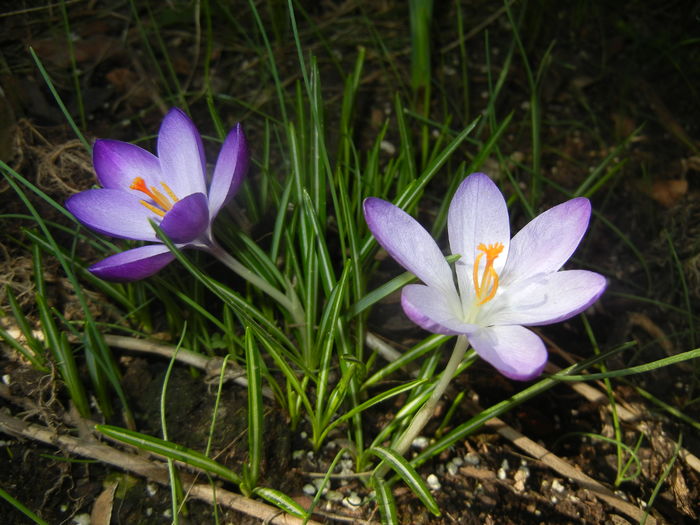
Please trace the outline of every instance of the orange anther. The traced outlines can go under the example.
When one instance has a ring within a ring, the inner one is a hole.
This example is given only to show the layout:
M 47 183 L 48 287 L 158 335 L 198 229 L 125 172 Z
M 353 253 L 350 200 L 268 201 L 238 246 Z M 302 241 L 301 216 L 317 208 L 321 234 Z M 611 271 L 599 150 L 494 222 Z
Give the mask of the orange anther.
M 503 243 L 497 243 L 488 245 L 481 243 L 477 248 L 480 252 L 475 259 L 473 269 L 473 282 L 477 298 L 479 300 L 477 304 L 481 305 L 489 301 L 495 297 L 498 288 L 499 280 L 498 274 L 493 267 L 493 263 L 504 249 Z M 485 265 L 480 279 L 479 272 L 479 265 L 484 255 L 486 256 Z
M 154 186 L 149 188 L 142 177 L 136 177 L 133 180 L 129 188 L 142 192 L 149 197 L 158 206 L 155 206 L 142 200 L 141 203 L 149 209 L 162 216 L 172 208 L 173 203 L 179 200 L 166 183 L 161 182 L 161 185 L 167 194 L 167 196 L 160 191 Z

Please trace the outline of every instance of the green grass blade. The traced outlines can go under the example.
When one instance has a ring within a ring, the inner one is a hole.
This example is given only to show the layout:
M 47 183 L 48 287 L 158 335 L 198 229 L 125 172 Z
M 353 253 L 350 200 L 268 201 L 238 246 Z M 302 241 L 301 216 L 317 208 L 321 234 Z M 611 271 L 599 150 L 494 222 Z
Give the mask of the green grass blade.
M 239 485 L 242 479 L 233 471 L 201 453 L 178 444 L 137 432 L 109 425 L 96 425 L 96 430 L 110 438 L 173 460 L 179 461 L 215 475 Z
M 308 513 L 302 506 L 293 499 L 280 491 L 271 488 L 263 487 L 257 487 L 253 492 L 253 494 L 266 500 L 285 512 L 299 518 L 306 518 Z
M 85 148 L 88 153 L 91 153 L 92 149 L 90 145 L 76 124 L 74 120 L 68 111 L 60 96 L 55 88 L 51 79 L 39 58 L 32 47 L 29 47 L 29 51 L 43 79 L 46 83 L 53 97 L 73 131 Z
M 0 487 L 0 498 L 4 499 L 8 503 L 16 509 L 25 515 L 28 519 L 32 520 L 35 524 L 40 525 L 48 525 L 48 523 L 42 519 L 18 500 L 11 495 Z
M 374 490 L 377 503 L 379 508 L 382 521 L 382 525 L 396 525 L 399 523 L 398 518 L 396 504 L 389 484 L 382 479 L 371 477 L 371 483 Z
M 700 348 L 691 350 L 672 356 L 633 367 L 601 373 L 594 373 L 582 375 L 571 375 L 561 373 L 551 376 L 561 381 L 581 381 L 598 380 L 607 378 L 620 377 L 649 372 L 653 370 L 692 359 L 700 357 Z
M 257 485 L 260 473 L 260 468 L 263 458 L 263 417 L 264 409 L 262 395 L 261 366 L 261 358 L 251 329 L 246 327 L 244 342 L 246 357 L 246 375 L 248 382 L 248 464 L 246 482 L 250 491 Z
M 427 485 L 414 468 L 409 464 L 407 460 L 393 450 L 378 446 L 367 449 L 366 453 L 375 455 L 392 468 L 401 478 L 412 491 L 435 516 L 441 516 L 439 508 Z

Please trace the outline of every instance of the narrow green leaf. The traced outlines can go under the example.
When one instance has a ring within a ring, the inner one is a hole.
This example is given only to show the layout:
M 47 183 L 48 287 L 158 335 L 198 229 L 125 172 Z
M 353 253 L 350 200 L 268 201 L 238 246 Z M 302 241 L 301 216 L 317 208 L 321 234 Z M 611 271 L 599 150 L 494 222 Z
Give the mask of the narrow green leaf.
M 264 487 L 258 487 L 253 490 L 253 494 L 266 500 L 282 510 L 294 516 L 301 518 L 305 518 L 307 514 L 306 510 L 289 496 L 275 489 Z
M 371 479 L 372 486 L 375 492 L 375 495 L 382 519 L 382 525 L 394 525 L 399 523 L 395 501 L 389 485 L 382 479 L 373 476 Z
M 236 484 L 241 484 L 241 479 L 236 473 L 205 455 L 199 452 L 171 442 L 137 432 L 109 425 L 95 425 L 97 430 L 108 437 L 167 458 L 181 462 L 211 473 Z
M 427 485 L 414 468 L 409 464 L 407 460 L 392 450 L 384 447 L 376 446 L 367 450 L 367 452 L 375 455 L 385 462 L 397 473 L 413 492 L 435 516 L 440 516 L 441 512 Z
M 246 480 L 249 489 L 254 488 L 258 481 L 263 453 L 263 413 L 264 409 L 262 395 L 261 368 L 260 364 L 261 358 L 251 329 L 246 326 L 245 337 L 246 369 L 248 384 L 248 447 L 249 451 L 248 464 L 248 476 Z

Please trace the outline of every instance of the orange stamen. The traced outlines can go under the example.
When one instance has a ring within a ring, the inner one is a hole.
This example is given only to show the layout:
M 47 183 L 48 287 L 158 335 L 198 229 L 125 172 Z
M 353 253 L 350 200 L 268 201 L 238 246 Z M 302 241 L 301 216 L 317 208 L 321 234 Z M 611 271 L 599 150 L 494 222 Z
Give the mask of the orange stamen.
M 490 245 L 486 245 L 482 243 L 476 248 L 481 252 L 476 257 L 473 268 L 473 282 L 478 300 L 478 305 L 484 304 L 495 297 L 499 283 L 499 277 L 493 266 L 494 261 L 500 254 L 504 248 L 503 243 L 497 243 Z M 479 278 L 479 265 L 484 254 L 487 257 L 481 278 Z
M 179 200 L 174 193 L 165 182 L 160 182 L 167 196 L 154 186 L 149 188 L 142 177 L 135 177 L 129 188 L 139 191 L 151 198 L 157 206 L 155 206 L 143 200 L 139 201 L 150 210 L 159 215 L 164 216 L 166 212 L 170 210 L 175 202 Z

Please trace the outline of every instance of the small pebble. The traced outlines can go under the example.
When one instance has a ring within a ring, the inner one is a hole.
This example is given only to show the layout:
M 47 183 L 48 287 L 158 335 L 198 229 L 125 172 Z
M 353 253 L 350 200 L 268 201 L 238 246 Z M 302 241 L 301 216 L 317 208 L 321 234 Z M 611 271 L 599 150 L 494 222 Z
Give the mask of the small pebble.
M 464 463 L 464 461 L 462 457 L 457 456 L 451 460 L 452 463 L 458 467 L 462 466 Z
M 342 504 L 349 508 L 355 508 L 361 505 L 362 499 L 353 491 L 351 494 L 342 500 Z
M 384 140 L 380 142 L 380 150 L 390 155 L 394 155 L 396 152 L 396 148 L 391 142 Z
M 75 525 L 90 525 L 91 522 L 91 518 L 89 514 L 85 513 L 81 514 L 79 514 L 73 517 L 73 518 L 71 523 Z
M 312 480 L 312 483 L 318 492 L 323 486 L 323 493 L 327 492 L 330 485 L 330 480 L 324 487 L 324 479 L 322 478 L 316 478 Z
M 147 483 L 146 487 L 146 491 L 148 495 L 152 497 L 156 494 L 158 490 L 158 486 L 154 483 Z
M 421 450 L 425 449 L 428 446 L 429 442 L 428 438 L 427 438 L 423 436 L 418 436 L 412 441 L 411 446 L 414 448 Z
M 328 501 L 338 503 L 342 501 L 343 499 L 343 495 L 341 492 L 334 490 L 329 490 L 325 493 L 325 497 Z
M 5 385 L 10 385 L 11 379 L 11 378 L 9 374 L 6 374 L 2 375 L 2 380 Z
M 565 487 L 556 479 L 554 479 L 551 485 L 551 489 L 555 492 L 562 494 L 565 492 Z
M 507 477 L 507 471 L 502 467 L 498 469 L 497 474 L 498 479 L 503 480 L 505 480 Z
M 317 491 L 317 489 L 314 485 L 310 484 L 305 484 L 302 489 L 302 490 L 306 495 L 311 496 L 315 495 Z
M 447 464 L 447 472 L 451 475 L 456 475 L 459 469 L 458 465 L 457 465 L 453 462 L 451 462 Z
M 427 480 L 426 480 L 428 485 L 431 490 L 440 490 L 441 486 L 440 482 L 438 478 L 435 474 L 432 474 L 428 475 Z
M 464 462 L 469 465 L 472 466 L 478 466 L 480 463 L 480 459 L 478 455 L 474 453 L 470 452 L 464 456 Z

